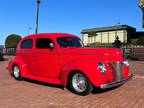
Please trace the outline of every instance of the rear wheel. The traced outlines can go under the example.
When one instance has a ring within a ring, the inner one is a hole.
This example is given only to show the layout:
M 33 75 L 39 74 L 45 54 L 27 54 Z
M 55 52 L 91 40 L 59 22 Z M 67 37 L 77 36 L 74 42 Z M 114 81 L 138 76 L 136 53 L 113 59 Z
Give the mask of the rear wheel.
M 91 83 L 85 75 L 80 72 L 73 72 L 70 76 L 69 82 L 70 90 L 74 93 L 79 95 L 83 95 L 84 96 L 89 94 L 93 89 L 93 87 Z
M 21 80 L 21 76 L 20 69 L 17 65 L 14 65 L 13 70 L 13 77 L 17 80 Z

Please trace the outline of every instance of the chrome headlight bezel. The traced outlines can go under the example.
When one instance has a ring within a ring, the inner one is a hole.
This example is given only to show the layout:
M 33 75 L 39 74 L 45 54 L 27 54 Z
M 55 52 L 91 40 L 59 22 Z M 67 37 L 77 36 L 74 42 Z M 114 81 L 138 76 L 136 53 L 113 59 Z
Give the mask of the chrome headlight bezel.
M 106 74 L 107 70 L 105 64 L 103 62 L 99 62 L 98 65 L 98 69 L 104 74 Z
M 129 63 L 127 58 L 126 60 L 123 61 L 124 64 L 128 67 L 129 67 Z

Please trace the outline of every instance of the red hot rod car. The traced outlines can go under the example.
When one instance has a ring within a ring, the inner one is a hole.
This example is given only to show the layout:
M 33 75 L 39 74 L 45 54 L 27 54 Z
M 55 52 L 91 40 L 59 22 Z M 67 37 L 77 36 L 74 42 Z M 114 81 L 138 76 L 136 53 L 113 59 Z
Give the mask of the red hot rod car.
M 16 54 L 11 60 L 9 64 L 9 68 L 8 68 L 10 73 L 16 80 L 20 80 L 22 78 L 27 78 L 43 82 L 61 85 L 65 87 L 69 87 L 72 92 L 81 95 L 87 95 L 92 91 L 95 86 L 102 89 L 110 88 L 121 85 L 133 76 L 129 70 L 129 66 L 128 62 L 123 60 L 123 55 L 121 50 L 113 48 L 89 48 L 83 47 L 81 40 L 78 37 L 71 34 L 61 33 L 48 33 L 46 34 L 37 34 L 31 35 L 26 37 L 21 40 L 17 47 Z

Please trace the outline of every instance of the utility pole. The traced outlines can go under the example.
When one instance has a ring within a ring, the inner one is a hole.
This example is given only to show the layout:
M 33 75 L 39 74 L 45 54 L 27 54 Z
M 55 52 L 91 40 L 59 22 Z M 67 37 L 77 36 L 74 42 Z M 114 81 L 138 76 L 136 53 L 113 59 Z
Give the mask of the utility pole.
M 144 29 L 144 0 L 140 0 L 139 5 L 140 9 L 141 8 L 143 16 L 142 14 L 143 17 L 142 18 L 142 26 Z
M 37 35 L 38 31 L 38 27 L 39 15 L 39 10 L 40 2 L 42 1 L 38 0 L 37 1 L 37 9 L 36 22 L 36 28 L 35 32 Z

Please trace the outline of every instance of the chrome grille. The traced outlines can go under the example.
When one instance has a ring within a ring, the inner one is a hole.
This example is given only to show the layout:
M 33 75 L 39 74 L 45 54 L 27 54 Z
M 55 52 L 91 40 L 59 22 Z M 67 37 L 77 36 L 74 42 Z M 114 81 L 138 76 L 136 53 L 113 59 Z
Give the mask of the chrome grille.
M 116 73 L 116 79 L 117 81 L 121 81 L 123 78 L 123 63 L 119 62 L 113 62 L 112 64 Z

